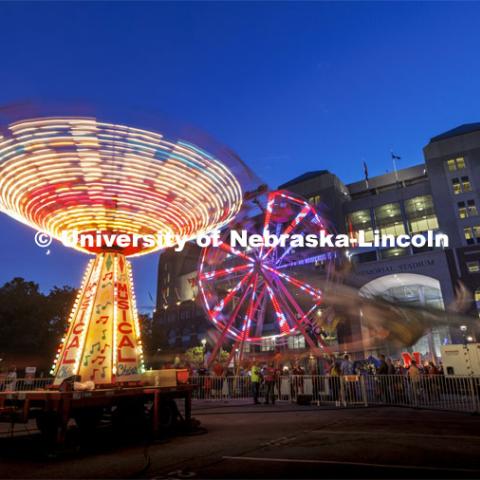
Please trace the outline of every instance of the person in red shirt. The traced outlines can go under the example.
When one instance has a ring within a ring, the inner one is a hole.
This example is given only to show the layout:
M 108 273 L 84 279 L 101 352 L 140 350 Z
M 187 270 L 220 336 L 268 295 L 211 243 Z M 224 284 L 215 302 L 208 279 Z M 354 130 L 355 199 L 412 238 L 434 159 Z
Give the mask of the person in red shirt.
M 275 366 L 273 362 L 267 366 L 264 372 L 264 378 L 266 391 L 265 392 L 265 404 L 269 404 L 270 399 L 273 406 L 275 403 L 275 384 L 279 373 Z

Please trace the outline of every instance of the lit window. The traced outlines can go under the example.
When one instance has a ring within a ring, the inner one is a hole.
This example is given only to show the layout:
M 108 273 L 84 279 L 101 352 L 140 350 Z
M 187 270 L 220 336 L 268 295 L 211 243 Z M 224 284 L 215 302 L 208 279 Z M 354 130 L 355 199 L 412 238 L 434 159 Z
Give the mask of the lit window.
M 465 227 L 464 230 L 464 234 L 467 244 L 471 244 L 475 241 L 474 240 L 471 227 Z
M 320 203 L 320 195 L 317 195 L 310 197 L 308 200 L 310 204 L 316 205 Z
M 477 311 L 480 318 L 480 289 L 476 289 L 475 292 L 475 300 Z
M 453 193 L 456 195 L 462 193 L 462 188 L 460 182 L 461 181 L 457 178 L 454 178 L 450 181 L 452 181 L 452 185 Z
M 382 259 L 385 259 L 400 256 L 407 255 L 410 251 L 406 248 L 391 248 L 389 249 L 385 249 L 380 251 L 380 255 Z
M 458 215 L 460 219 L 463 219 L 468 217 L 468 214 L 467 209 L 465 205 L 465 202 L 458 202 L 457 205 L 458 211 Z
M 466 263 L 469 273 L 476 273 L 480 272 L 480 263 L 477 261 L 471 261 L 473 262 L 468 262 Z
M 479 227 L 478 225 L 473 227 L 474 236 L 476 239 L 480 239 L 480 225 Z
M 296 336 L 292 336 L 288 338 L 288 348 L 291 349 L 302 349 L 306 348 L 305 339 L 302 335 L 298 335 Z
M 419 196 L 405 201 L 405 208 L 409 229 L 411 234 L 425 232 L 429 230 L 434 230 L 438 229 L 438 221 L 434 209 L 432 197 L 429 194 L 424 196 Z
M 451 183 L 452 181 L 452 186 L 453 192 L 455 195 L 459 194 L 463 192 L 470 192 L 472 189 L 472 187 L 468 176 L 462 176 L 460 180 L 457 178 L 452 178 Z
M 458 170 L 464 169 L 465 167 L 465 161 L 464 157 L 459 157 L 455 159 L 451 159 L 447 160 L 446 165 L 447 163 L 447 169 L 451 172 Z
M 462 183 L 463 192 L 467 192 L 471 191 L 471 184 L 468 176 L 464 176 L 460 178 Z
M 353 236 L 358 238 L 357 234 L 360 230 L 364 231 L 364 236 L 366 241 L 373 241 L 373 231 L 371 219 L 370 212 L 369 210 L 360 210 L 348 214 L 346 219 L 347 229 Z
M 468 200 L 467 203 L 468 212 L 468 216 L 474 216 L 478 215 L 477 209 L 474 200 Z
M 273 337 L 265 337 L 262 339 L 261 350 L 262 351 L 270 351 L 274 350 L 276 343 L 275 338 Z
M 464 157 L 458 157 L 456 160 L 456 165 L 458 170 L 465 168 L 465 161 Z
M 405 233 L 403 219 L 399 203 L 390 203 L 377 207 L 374 209 L 376 224 L 382 235 L 400 235 Z

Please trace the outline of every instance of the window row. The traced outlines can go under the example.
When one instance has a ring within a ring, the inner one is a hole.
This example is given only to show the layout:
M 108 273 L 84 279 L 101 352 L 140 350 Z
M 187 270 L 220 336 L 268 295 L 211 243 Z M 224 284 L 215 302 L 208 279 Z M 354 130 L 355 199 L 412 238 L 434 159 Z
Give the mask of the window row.
M 475 242 L 480 243 L 480 225 L 475 225 L 477 226 L 469 227 L 465 227 L 464 230 L 464 236 L 467 244 L 474 244 Z
M 432 197 L 429 195 L 425 195 L 406 200 L 404 204 L 406 217 L 410 233 L 421 233 L 430 230 L 438 229 L 438 221 L 434 209 Z M 395 235 L 405 234 L 405 228 L 400 203 L 390 203 L 374 208 L 374 222 L 376 227 L 382 235 L 390 234 Z M 373 239 L 373 225 L 369 210 L 365 209 L 350 213 L 347 217 L 347 230 L 353 234 L 361 230 L 365 231 L 365 238 L 368 242 Z
M 467 270 L 468 268 L 469 273 L 479 273 L 480 271 L 480 262 L 478 261 L 469 261 L 471 262 L 466 262 Z
M 288 349 L 302 349 L 306 348 L 306 343 L 305 339 L 303 335 L 297 335 L 288 337 Z M 274 351 L 276 347 L 276 337 L 264 337 L 260 348 L 262 352 L 270 351 Z
M 472 191 L 472 188 L 471 183 L 468 176 L 464 176 L 460 177 L 460 179 L 456 177 L 451 179 L 453 193 L 456 195 L 463 193 Z
M 473 199 L 471 200 L 467 200 L 467 202 L 462 201 L 457 203 L 458 213 L 459 218 L 462 219 L 474 216 L 477 216 L 478 214 L 477 208 L 474 200 Z
M 452 172 L 458 170 L 465 169 L 466 165 L 464 157 L 458 157 L 456 158 L 447 160 L 446 163 L 448 171 Z

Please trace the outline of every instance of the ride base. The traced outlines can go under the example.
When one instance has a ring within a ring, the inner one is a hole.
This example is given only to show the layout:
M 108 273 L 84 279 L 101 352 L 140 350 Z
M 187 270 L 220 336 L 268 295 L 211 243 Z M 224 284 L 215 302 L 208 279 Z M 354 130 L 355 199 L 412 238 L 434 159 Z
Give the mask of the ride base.
M 104 252 L 97 255 L 95 259 L 90 261 L 85 274 L 83 282 L 70 316 L 68 330 L 57 351 L 55 362 L 50 373 L 55 376 L 54 385 L 59 386 L 66 379 L 73 376 L 80 382 L 93 381 L 96 386 L 118 384 L 139 381 L 144 371 L 142 345 L 132 280 L 131 266 L 124 255 L 114 252 Z
M 48 445 L 64 445 L 69 419 L 74 419 L 78 428 L 86 433 L 91 434 L 100 422 L 105 413 L 117 412 L 116 422 L 122 426 L 126 420 L 138 426 L 139 423 L 147 421 L 147 426 L 155 436 L 172 427 L 178 420 L 175 399 L 184 399 L 184 411 L 181 420 L 183 426 L 191 429 L 191 401 L 194 385 L 185 384 L 172 387 L 141 386 L 133 387 L 96 389 L 91 391 L 70 391 L 48 390 L 13 392 L 0 392 L 0 421 L 12 424 L 25 423 L 34 418 Z M 145 415 L 146 406 L 151 410 Z

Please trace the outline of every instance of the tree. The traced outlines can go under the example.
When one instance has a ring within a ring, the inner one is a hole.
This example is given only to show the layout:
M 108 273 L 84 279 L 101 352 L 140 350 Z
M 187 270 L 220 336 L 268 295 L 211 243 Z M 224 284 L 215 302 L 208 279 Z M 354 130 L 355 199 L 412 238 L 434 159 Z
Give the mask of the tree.
M 39 349 L 48 329 L 48 319 L 46 313 L 46 298 L 39 290 L 38 284 L 26 281 L 22 278 L 16 278 L 0 287 L 0 350 L 7 352 L 22 352 L 29 353 L 35 349 Z
M 55 285 L 46 298 L 47 314 L 49 320 L 48 331 L 48 337 L 46 340 L 46 346 L 50 346 L 55 347 L 65 332 L 67 327 L 68 320 L 77 295 L 78 290 L 69 286 L 57 287 Z
M 204 354 L 205 354 L 203 346 L 199 346 L 195 347 L 192 347 L 185 351 L 185 358 L 188 363 L 197 367 L 203 366 L 204 358 Z
M 197 367 L 203 366 L 204 360 L 206 353 L 203 346 L 195 346 L 197 347 L 192 347 L 185 351 L 185 358 L 188 363 Z M 230 353 L 225 350 L 221 349 L 217 356 L 217 360 L 223 363 L 227 361 Z
M 0 287 L 0 353 L 14 354 L 18 357 L 25 356 L 34 356 L 45 359 L 45 363 L 49 363 L 53 356 L 55 346 L 64 333 L 69 315 L 75 299 L 76 293 L 75 289 L 65 286 L 61 288 L 54 287 L 47 296 L 40 292 L 38 284 L 18 277 Z

